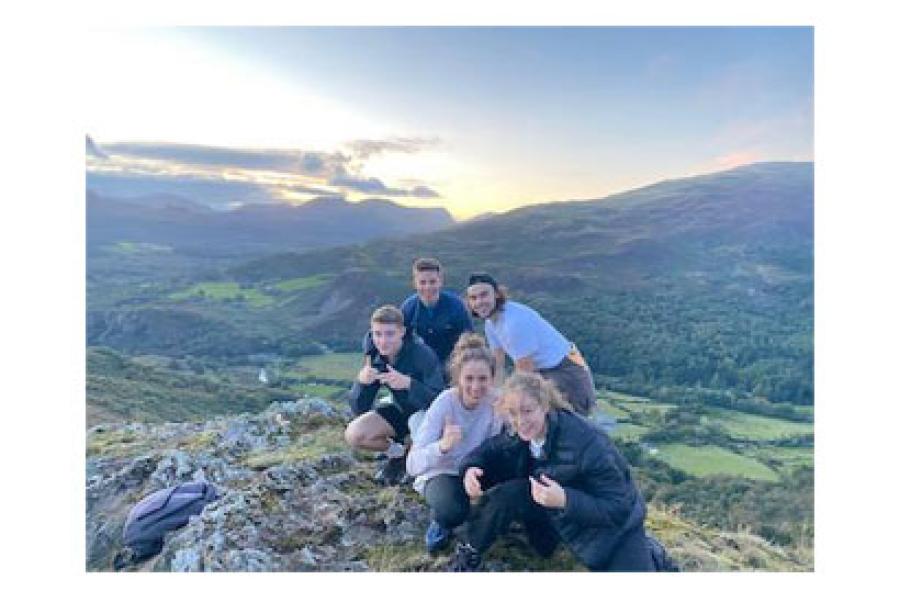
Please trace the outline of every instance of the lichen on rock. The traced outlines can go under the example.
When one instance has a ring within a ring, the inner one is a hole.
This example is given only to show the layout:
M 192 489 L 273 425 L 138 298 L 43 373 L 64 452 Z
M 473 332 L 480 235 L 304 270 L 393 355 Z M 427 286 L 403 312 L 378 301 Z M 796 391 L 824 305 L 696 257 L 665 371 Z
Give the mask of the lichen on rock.
M 183 482 L 201 479 L 216 485 L 221 496 L 180 529 L 168 534 L 161 553 L 131 569 L 153 571 L 426 571 L 446 569 L 449 554 L 432 557 L 425 552 L 422 538 L 430 516 L 422 498 L 409 487 L 380 488 L 373 479 L 375 464 L 370 457 L 356 456 L 343 444 L 343 431 L 349 416 L 324 401 L 315 398 L 273 404 L 260 414 L 220 417 L 204 423 L 128 424 L 106 425 L 89 430 L 86 475 L 87 570 L 111 570 L 112 556 L 121 549 L 122 530 L 128 511 L 143 495 Z M 700 527 L 663 510 L 651 508 L 647 524 L 687 570 L 810 570 L 803 559 L 749 534 L 721 532 Z M 541 559 L 529 548 L 521 531 L 514 529 L 485 555 L 485 568 L 495 571 L 524 570 L 563 571 L 584 570 L 564 548 L 548 559 Z

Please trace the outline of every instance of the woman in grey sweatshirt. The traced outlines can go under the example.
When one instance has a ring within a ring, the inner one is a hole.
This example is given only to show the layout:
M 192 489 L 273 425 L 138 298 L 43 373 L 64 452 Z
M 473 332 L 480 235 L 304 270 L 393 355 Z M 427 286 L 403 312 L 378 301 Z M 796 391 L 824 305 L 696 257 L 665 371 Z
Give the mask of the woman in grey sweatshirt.
M 459 467 L 464 457 L 488 438 L 500 432 L 503 420 L 493 410 L 498 394 L 494 386 L 495 365 L 493 356 L 481 335 L 470 333 L 463 335 L 457 343 L 450 359 L 450 369 L 453 387 L 445 390 L 435 399 L 427 411 L 420 426 L 412 433 L 413 443 L 407 458 L 407 472 L 415 477 L 414 488 L 425 496 L 426 502 L 432 510 L 432 520 L 426 533 L 426 547 L 429 552 L 434 552 L 447 545 L 452 529 L 465 521 L 469 511 L 469 500 L 459 475 Z

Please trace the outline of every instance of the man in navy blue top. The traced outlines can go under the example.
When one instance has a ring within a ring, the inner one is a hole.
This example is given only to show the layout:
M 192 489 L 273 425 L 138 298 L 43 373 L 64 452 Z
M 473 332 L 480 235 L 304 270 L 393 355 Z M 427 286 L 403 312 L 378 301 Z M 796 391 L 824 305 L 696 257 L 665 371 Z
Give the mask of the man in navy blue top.
M 405 326 L 415 331 L 435 352 L 440 360 L 445 364 L 462 332 L 473 330 L 472 319 L 463 301 L 456 294 L 442 290 L 443 277 L 441 264 L 434 258 L 418 258 L 413 265 L 413 277 L 416 293 L 407 298 L 400 307 L 404 317 Z

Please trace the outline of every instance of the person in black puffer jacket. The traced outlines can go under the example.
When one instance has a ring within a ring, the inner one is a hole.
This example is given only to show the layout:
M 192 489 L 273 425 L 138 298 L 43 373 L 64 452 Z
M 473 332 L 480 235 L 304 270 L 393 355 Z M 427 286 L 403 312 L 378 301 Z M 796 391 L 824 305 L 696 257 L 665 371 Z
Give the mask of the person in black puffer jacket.
M 478 570 L 482 555 L 513 520 L 523 523 L 530 543 L 541 556 L 550 556 L 561 540 L 589 569 L 597 571 L 655 571 L 644 530 L 645 504 L 633 481 L 627 463 L 606 435 L 585 419 L 573 413 L 552 383 L 533 373 L 516 373 L 504 385 L 500 404 L 513 433 L 505 432 L 488 439 L 463 460 L 459 471 L 473 506 L 465 528 L 468 543 L 459 545 L 451 566 L 452 570 Z

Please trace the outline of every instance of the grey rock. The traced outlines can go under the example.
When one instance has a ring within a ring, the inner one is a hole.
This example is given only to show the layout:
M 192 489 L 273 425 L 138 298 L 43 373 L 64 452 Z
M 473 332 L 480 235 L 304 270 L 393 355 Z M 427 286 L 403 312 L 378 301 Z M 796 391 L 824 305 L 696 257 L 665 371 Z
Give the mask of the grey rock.
M 174 557 L 171 562 L 171 571 L 176 572 L 195 572 L 202 571 L 203 563 L 201 553 L 194 548 L 186 548 L 176 552 Z

